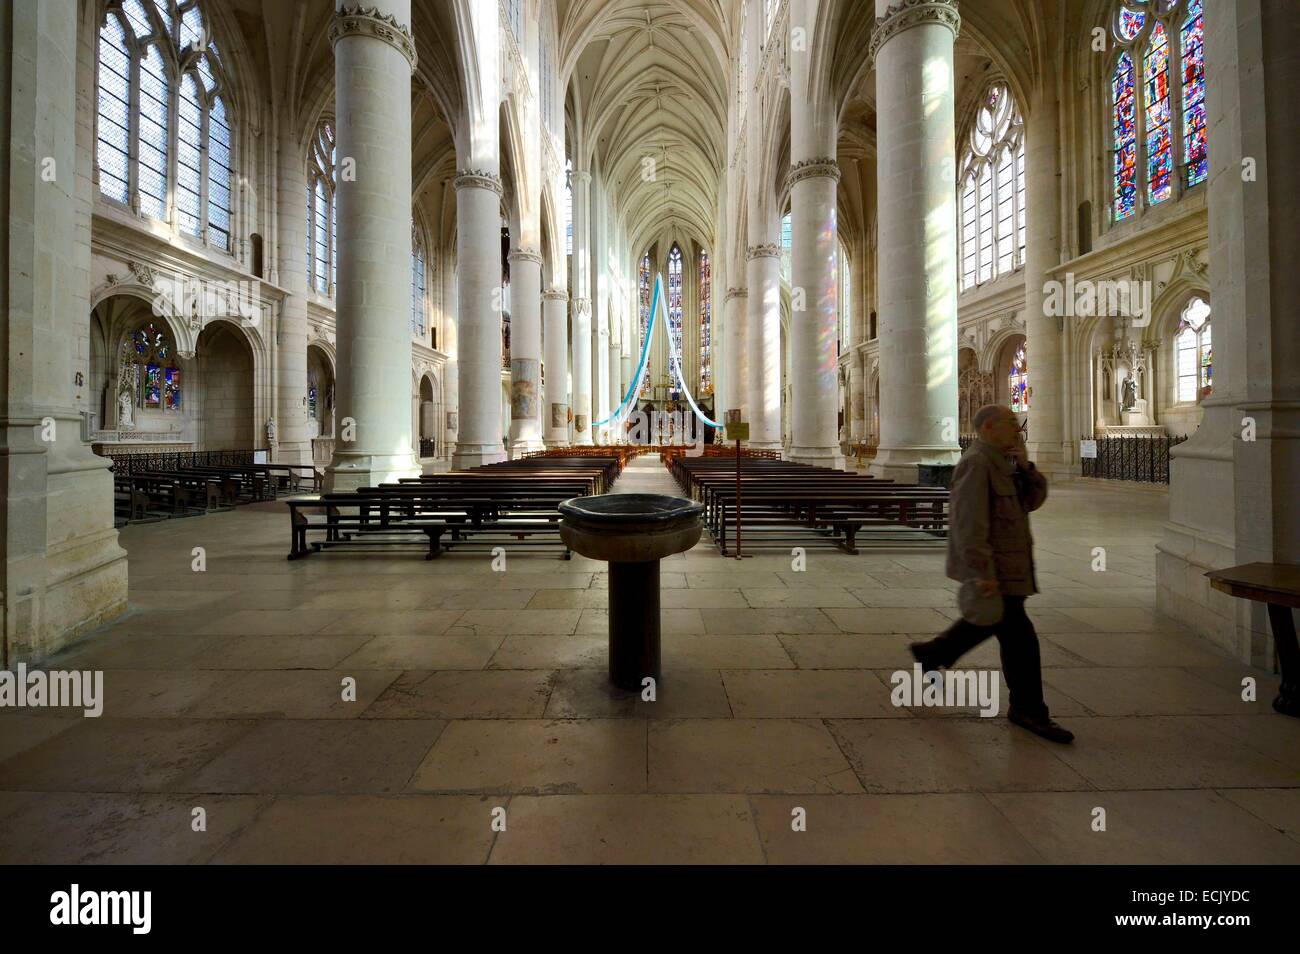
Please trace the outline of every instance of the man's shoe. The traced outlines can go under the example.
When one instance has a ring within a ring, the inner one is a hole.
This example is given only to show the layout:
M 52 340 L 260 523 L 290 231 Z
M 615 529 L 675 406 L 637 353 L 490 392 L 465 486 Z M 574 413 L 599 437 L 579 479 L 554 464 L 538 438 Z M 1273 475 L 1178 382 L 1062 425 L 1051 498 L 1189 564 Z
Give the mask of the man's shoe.
M 1037 718 L 1027 716 L 1011 708 L 1006 717 L 1014 724 L 1050 741 L 1061 744 L 1071 743 L 1074 739 L 1074 734 L 1049 718 Z
M 922 665 L 922 675 L 939 671 L 942 667 L 935 659 L 932 648 L 929 642 L 916 642 L 908 646 L 915 660 Z

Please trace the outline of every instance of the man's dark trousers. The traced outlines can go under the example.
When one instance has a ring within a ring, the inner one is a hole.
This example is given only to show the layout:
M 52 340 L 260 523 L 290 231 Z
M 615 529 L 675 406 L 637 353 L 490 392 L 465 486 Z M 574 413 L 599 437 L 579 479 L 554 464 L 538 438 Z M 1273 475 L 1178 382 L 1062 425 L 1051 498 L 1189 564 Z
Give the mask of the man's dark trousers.
M 1009 705 L 1027 717 L 1047 719 L 1049 714 L 1042 695 L 1040 650 L 1035 630 L 1025 611 L 1025 596 L 1003 595 L 1003 620 L 991 626 L 980 626 L 961 619 L 939 636 L 925 645 L 925 650 L 934 664 L 950 669 L 966 653 L 995 634 L 999 640 L 1003 675 L 1009 691 Z

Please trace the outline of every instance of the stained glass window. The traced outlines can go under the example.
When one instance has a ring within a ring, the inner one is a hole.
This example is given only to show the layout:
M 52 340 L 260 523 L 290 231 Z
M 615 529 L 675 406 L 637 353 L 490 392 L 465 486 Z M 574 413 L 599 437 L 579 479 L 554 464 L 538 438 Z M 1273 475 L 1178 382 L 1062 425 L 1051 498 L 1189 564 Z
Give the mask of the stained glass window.
M 652 299 L 652 288 L 650 259 L 648 251 L 643 257 L 639 266 L 638 279 L 640 304 L 639 311 L 639 341 L 644 349 L 649 324 Z M 644 395 L 650 391 L 650 377 L 648 372 L 644 378 L 640 394 Z
M 1198 402 L 1212 392 L 1212 362 L 1210 306 L 1200 297 L 1191 300 L 1183 312 L 1175 336 L 1175 359 L 1177 379 L 1177 401 L 1182 402 Z
M 786 213 L 781 222 L 780 245 L 780 263 L 781 275 L 787 284 L 792 284 L 792 222 L 790 213 Z
M 1206 78 L 1203 45 L 1204 23 L 1202 0 L 1117 0 L 1113 32 L 1120 51 L 1110 80 L 1113 130 L 1113 218 L 1118 222 L 1139 212 L 1138 168 L 1143 169 L 1145 206 L 1154 206 L 1176 195 L 1175 170 L 1184 188 L 1196 186 L 1208 177 L 1208 148 L 1205 103 Z
M 711 310 L 711 265 L 708 253 L 702 249 L 699 258 L 700 290 L 700 359 L 699 392 L 702 397 L 713 394 L 711 336 L 712 331 Z
M 335 230 L 336 218 L 334 201 L 336 144 L 333 123 L 324 119 L 319 125 L 311 146 L 308 165 L 308 203 L 307 268 L 309 283 L 320 295 L 332 295 L 336 282 L 335 248 Z
M 208 118 L 208 238 L 211 243 L 222 248 L 229 248 L 231 227 L 232 195 L 231 132 L 223 99 L 219 96 L 213 99 Z
M 683 259 L 680 247 L 674 245 L 670 251 L 668 261 L 668 328 L 670 345 L 680 356 L 683 333 Z
M 132 402 L 138 407 L 169 412 L 180 411 L 182 404 L 181 373 L 176 364 L 169 337 L 165 330 L 154 322 L 149 322 L 132 333 L 122 346 L 124 369 L 135 365 L 134 378 L 138 388 Z
M 1157 22 L 1152 32 L 1149 46 L 1144 62 L 1144 98 L 1146 105 L 1146 143 L 1148 199 L 1153 205 L 1167 199 L 1172 193 L 1172 146 L 1170 134 L 1169 57 L 1168 41 L 1163 25 Z
M 1029 408 L 1028 379 L 1026 348 L 1023 342 L 1014 355 L 1008 379 L 1009 391 L 1009 401 L 1012 411 L 1019 413 L 1027 412 Z
M 1009 92 L 1003 84 L 993 84 L 986 92 L 971 128 L 968 142 L 962 155 L 960 183 L 958 189 L 958 232 L 963 290 L 1015 270 L 1023 264 L 1025 243 L 1025 188 L 1023 123 Z
M 96 158 L 99 169 L 100 192 L 107 197 L 123 203 L 129 201 L 130 157 L 130 90 L 131 58 L 127 45 L 125 28 L 116 13 L 108 13 L 100 32 L 98 68 L 98 109 Z
M 96 159 L 102 196 L 134 206 L 141 215 L 165 219 L 174 209 L 176 229 L 229 252 L 231 245 L 231 125 L 219 93 L 224 76 L 214 43 L 209 40 L 198 0 L 126 0 L 119 9 L 106 4 L 98 42 Z
M 1205 180 L 1208 175 L 1208 150 L 1206 126 L 1205 89 L 1205 69 L 1203 43 L 1204 23 L 1201 0 L 1192 0 L 1188 7 L 1188 17 L 1181 30 L 1182 62 L 1182 91 L 1184 158 L 1187 186 L 1191 187 Z
M 1133 58 L 1125 51 L 1118 60 L 1112 80 L 1112 93 L 1114 105 L 1114 216 L 1117 220 L 1129 217 L 1136 209 L 1136 164 L 1137 160 L 1134 73 Z
M 411 328 L 413 336 L 423 339 L 425 331 L 425 296 L 426 286 L 424 245 L 418 231 L 413 229 L 412 238 L 411 279 Z

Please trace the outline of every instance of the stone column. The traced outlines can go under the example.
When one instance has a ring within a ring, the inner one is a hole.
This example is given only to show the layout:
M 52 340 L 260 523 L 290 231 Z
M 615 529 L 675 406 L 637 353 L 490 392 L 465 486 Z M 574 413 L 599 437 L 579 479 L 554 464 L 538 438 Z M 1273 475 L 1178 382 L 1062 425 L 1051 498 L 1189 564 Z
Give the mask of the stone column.
M 796 158 L 791 170 L 792 306 L 789 342 L 792 362 L 791 460 L 834 467 L 840 456 L 837 429 L 838 393 L 838 360 L 836 350 L 838 315 L 838 234 L 836 224 L 836 199 L 839 170 L 833 157 Z M 802 100 L 792 84 L 792 116 L 796 117 L 805 110 L 793 106 Z M 792 144 L 792 158 L 799 156 Z
M 443 375 L 443 420 L 437 425 L 444 429 L 445 456 L 450 458 L 454 455 L 457 443 L 459 398 L 458 323 L 458 280 L 456 276 L 452 257 L 449 253 L 444 259 L 445 267 L 440 269 L 444 299 L 440 349 L 448 356 Z
M 552 288 L 543 294 L 543 318 L 545 325 L 546 396 L 543 411 L 545 446 L 550 449 L 568 445 L 568 428 L 567 419 L 569 411 L 568 378 L 569 374 L 568 362 L 567 292 Z
M 512 458 L 542 450 L 540 366 L 542 345 L 541 284 L 542 257 L 533 250 L 515 250 L 510 253 L 512 322 L 511 327 L 511 406 L 510 447 Z
M 326 471 L 327 488 L 342 490 L 388 482 L 420 473 L 407 416 L 398 410 L 409 406 L 411 369 L 410 300 L 411 172 L 410 80 L 416 55 L 410 28 L 410 0 L 380 0 L 364 9 L 339 1 L 330 31 L 335 63 L 337 150 L 341 170 L 336 192 L 339 260 L 336 293 L 336 318 L 338 333 L 338 433 L 333 460 Z M 349 176 L 349 159 L 356 174 Z
M 471 467 L 502 460 L 505 456 L 501 443 L 500 378 L 502 355 L 501 268 L 500 219 L 501 183 L 495 172 L 472 170 L 461 172 L 456 178 L 458 246 L 458 324 L 459 428 L 453 466 L 457 468 Z
M 739 409 L 743 411 L 747 403 L 746 326 L 747 322 L 748 294 L 746 288 L 728 288 L 724 302 L 724 331 L 725 339 L 724 354 L 725 370 L 722 383 L 725 390 L 720 394 L 719 409 L 723 416 L 717 420 L 725 424 L 725 411 Z
M 877 76 L 878 210 L 879 235 L 880 447 L 871 472 L 903 481 L 916 481 L 918 463 L 943 464 L 956 462 L 958 453 L 956 213 L 953 48 L 960 22 L 955 1 L 947 0 L 896 3 L 877 0 L 878 21 L 869 48 Z
M 1068 440 L 1065 433 L 1066 384 L 1062 371 L 1062 319 L 1045 313 L 1045 288 L 1061 256 L 1059 202 L 1060 176 L 1059 145 L 1059 113 L 1055 70 L 1049 70 L 1033 93 L 1025 119 L 1026 231 L 1025 273 L 1026 290 L 1026 348 L 1029 365 L 1031 391 L 1027 447 L 1037 467 L 1049 475 L 1075 473 L 1077 463 L 1072 435 Z
M 308 283 L 306 258 L 307 236 L 303 205 L 306 186 L 306 145 L 294 134 L 298 124 L 287 114 L 280 117 L 277 171 L 277 282 L 287 293 L 279 310 L 277 341 L 276 409 L 277 446 L 272 449 L 274 461 L 286 463 L 312 464 L 312 450 L 308 427 L 307 391 Z
M 1157 608 L 1246 663 L 1271 666 L 1273 645 L 1262 604 L 1235 599 L 1209 588 L 1205 571 L 1252 561 L 1300 564 L 1300 511 L 1294 499 L 1300 476 L 1300 339 L 1293 308 L 1300 295 L 1300 272 L 1291 260 L 1296 222 L 1300 217 L 1300 189 L 1292 172 L 1300 158 L 1293 108 L 1283 92 L 1300 86 L 1300 29 L 1290 4 L 1275 0 L 1243 2 L 1206 8 L 1207 125 L 1210 131 L 1208 192 L 1210 304 L 1212 308 L 1214 392 L 1202 401 L 1203 421 L 1190 439 L 1172 450 L 1168 521 L 1157 554 Z M 1243 158 L 1254 159 L 1254 180 L 1243 180 Z
M 776 243 L 750 247 L 748 251 L 748 366 L 747 370 L 750 435 L 749 446 L 755 449 L 781 449 L 780 281 L 780 249 Z
M 591 174 L 585 171 L 575 171 L 572 176 L 573 210 L 573 267 L 575 286 L 574 295 L 573 328 L 572 390 L 574 422 L 574 443 L 579 446 L 589 446 L 593 444 L 592 427 L 592 313 L 589 269 L 590 225 L 590 190 Z
M 77 98 L 93 109 L 94 47 L 93 32 L 78 44 L 78 4 L 70 0 L 6 5 L 2 38 L 9 61 L 0 72 L 0 109 L 6 116 L 0 164 L 0 206 L 6 241 L 0 244 L 0 264 L 6 276 L 4 309 L 0 309 L 0 348 L 5 364 L 0 397 L 0 536 L 0 668 L 41 660 L 126 609 L 127 563 L 113 522 L 113 482 L 106 459 L 96 456 L 82 440 L 74 377 L 74 344 L 89 315 L 91 183 L 93 140 L 89 124 L 77 124 Z

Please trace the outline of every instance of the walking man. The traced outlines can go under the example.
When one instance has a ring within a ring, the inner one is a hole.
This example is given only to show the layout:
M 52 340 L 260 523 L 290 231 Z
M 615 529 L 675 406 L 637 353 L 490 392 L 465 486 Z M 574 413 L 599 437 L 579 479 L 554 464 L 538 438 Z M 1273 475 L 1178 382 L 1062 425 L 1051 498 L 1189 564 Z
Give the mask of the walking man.
M 1070 743 L 1074 735 L 1051 719 L 1043 697 L 1039 646 L 1035 630 L 1025 611 L 1025 599 L 1037 592 L 1028 513 L 1039 508 L 1047 497 L 1047 481 L 1028 459 L 1015 414 L 1007 406 L 986 405 L 977 412 L 972 423 L 978 435 L 955 468 L 951 489 L 946 574 L 964 584 L 959 599 L 964 617 L 937 638 L 910 646 L 924 673 L 952 667 L 961 656 L 994 634 L 1000 642 L 1002 670 L 1009 692 L 1009 721 L 1053 742 Z

